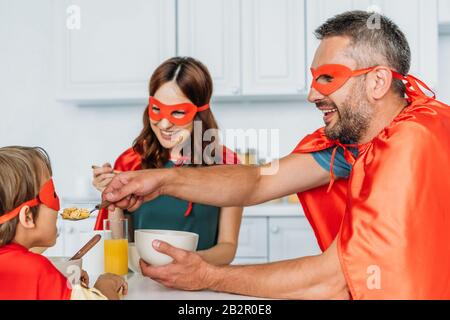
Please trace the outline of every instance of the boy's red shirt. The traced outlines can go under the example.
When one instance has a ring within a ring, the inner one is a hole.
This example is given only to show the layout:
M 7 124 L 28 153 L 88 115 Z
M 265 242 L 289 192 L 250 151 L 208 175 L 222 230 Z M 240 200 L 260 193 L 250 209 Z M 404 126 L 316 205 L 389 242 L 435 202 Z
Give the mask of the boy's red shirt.
M 0 247 L 0 300 L 69 300 L 71 296 L 71 289 L 69 288 L 67 278 L 58 271 L 46 257 L 31 252 L 26 248 L 17 244 L 11 243 Z

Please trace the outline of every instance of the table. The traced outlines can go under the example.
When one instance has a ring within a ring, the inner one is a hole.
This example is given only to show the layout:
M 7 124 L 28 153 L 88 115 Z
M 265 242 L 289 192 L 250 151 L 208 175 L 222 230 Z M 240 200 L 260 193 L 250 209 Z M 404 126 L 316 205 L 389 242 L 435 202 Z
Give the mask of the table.
M 186 291 L 167 288 L 153 280 L 136 273 L 131 273 L 127 275 L 127 280 L 129 288 L 127 296 L 124 296 L 123 300 L 247 300 L 262 299 L 260 298 L 216 292 L 204 290 L 205 291 Z

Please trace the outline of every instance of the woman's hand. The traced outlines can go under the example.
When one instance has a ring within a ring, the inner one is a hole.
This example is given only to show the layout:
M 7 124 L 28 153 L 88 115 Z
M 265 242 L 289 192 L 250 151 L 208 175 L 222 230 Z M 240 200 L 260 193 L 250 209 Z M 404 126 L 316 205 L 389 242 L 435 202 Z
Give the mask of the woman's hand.
M 94 286 L 99 291 L 110 300 L 116 300 L 120 299 L 120 294 L 126 295 L 128 292 L 128 285 L 126 281 L 125 281 L 123 277 L 108 273 L 107 273 L 100 276 L 96 282 Z
M 102 192 L 111 181 L 117 171 L 114 171 L 110 163 L 105 163 L 102 167 L 94 166 L 92 166 L 93 172 L 93 180 L 92 184 L 98 191 Z

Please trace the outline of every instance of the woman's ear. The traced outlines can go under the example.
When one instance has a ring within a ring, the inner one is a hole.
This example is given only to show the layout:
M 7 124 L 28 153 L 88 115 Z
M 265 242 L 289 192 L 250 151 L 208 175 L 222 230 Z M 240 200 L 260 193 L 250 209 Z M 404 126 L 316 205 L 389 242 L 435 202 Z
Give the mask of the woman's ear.
M 35 227 L 35 222 L 33 216 L 33 215 L 29 206 L 25 206 L 21 208 L 19 214 L 19 221 L 22 226 L 27 229 L 31 229 Z

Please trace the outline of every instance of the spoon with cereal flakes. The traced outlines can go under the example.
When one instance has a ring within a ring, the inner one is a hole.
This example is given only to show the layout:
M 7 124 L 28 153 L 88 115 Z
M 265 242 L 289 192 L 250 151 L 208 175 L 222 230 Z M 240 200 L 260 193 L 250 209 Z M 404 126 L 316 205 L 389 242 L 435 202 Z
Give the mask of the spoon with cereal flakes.
M 80 208 L 65 208 L 61 214 L 61 217 L 66 220 L 83 220 L 89 218 L 91 213 L 90 213 L 88 209 Z

